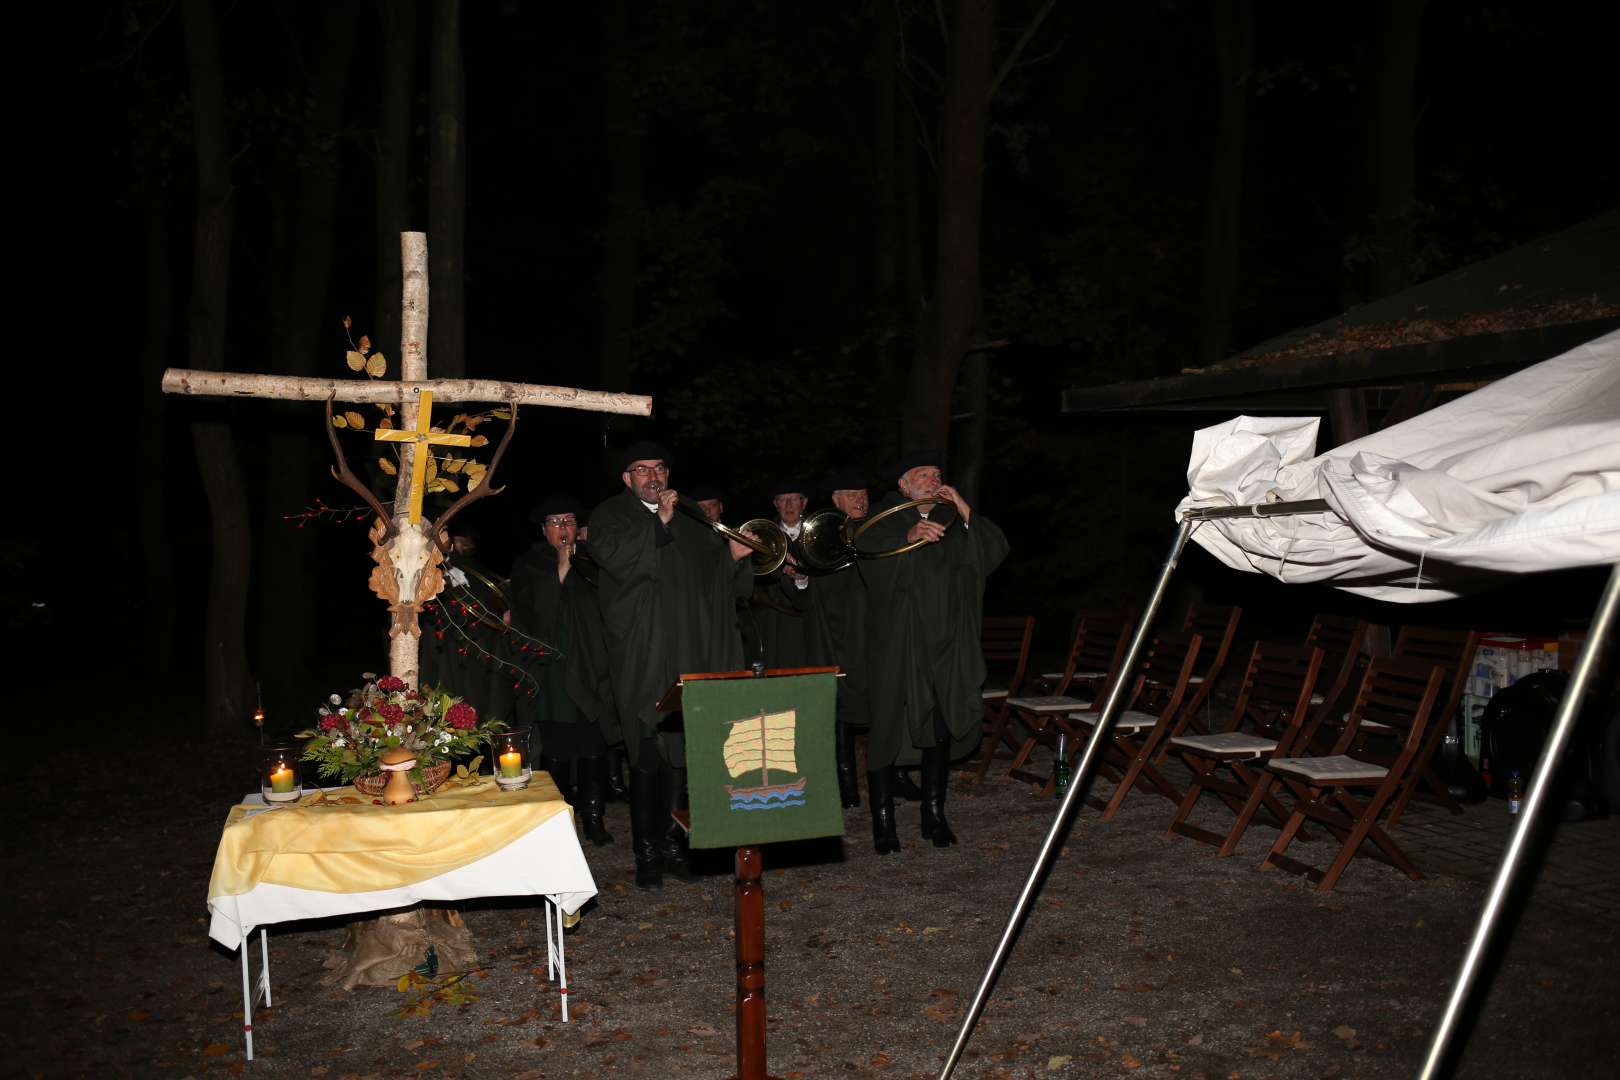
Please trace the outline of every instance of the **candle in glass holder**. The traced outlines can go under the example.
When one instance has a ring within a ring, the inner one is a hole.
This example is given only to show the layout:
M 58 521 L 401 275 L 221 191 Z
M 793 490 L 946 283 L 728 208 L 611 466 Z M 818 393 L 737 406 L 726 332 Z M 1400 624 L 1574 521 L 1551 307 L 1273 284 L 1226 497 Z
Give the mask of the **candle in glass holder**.
M 510 750 L 499 755 L 499 765 L 501 778 L 521 778 L 522 762 L 521 753 L 515 750 Z
M 278 794 L 291 793 L 294 789 L 294 772 L 289 766 L 282 762 L 271 770 L 269 775 L 271 791 Z

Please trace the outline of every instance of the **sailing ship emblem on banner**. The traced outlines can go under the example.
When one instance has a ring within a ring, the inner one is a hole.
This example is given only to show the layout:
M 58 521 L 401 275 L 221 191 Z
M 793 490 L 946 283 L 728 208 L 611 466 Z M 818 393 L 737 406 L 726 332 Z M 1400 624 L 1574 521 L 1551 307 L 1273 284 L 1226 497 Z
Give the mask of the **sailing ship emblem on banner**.
M 734 780 L 758 771 L 760 783 L 754 787 L 736 787 L 726 785 L 732 811 L 772 810 L 804 805 L 807 778 L 801 775 L 797 779 L 775 784 L 769 782 L 771 769 L 792 774 L 798 771 L 795 756 L 797 713 L 791 709 L 784 712 L 765 713 L 733 722 L 731 734 L 726 738 L 722 748 L 726 768 Z
M 691 845 L 696 848 L 730 847 L 843 834 L 844 820 L 838 793 L 833 739 L 837 688 L 835 675 L 818 673 L 760 677 L 688 679 L 682 689 L 691 819 Z

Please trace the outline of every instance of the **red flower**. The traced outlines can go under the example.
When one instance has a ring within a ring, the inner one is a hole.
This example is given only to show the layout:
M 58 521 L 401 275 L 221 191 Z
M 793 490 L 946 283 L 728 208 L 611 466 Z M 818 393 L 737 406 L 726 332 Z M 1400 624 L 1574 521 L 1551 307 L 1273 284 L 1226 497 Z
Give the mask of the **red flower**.
M 341 716 L 334 714 L 325 714 L 320 718 L 319 726 L 321 730 L 332 730 L 342 726 L 343 722 Z
M 477 712 L 472 706 L 464 702 L 459 702 L 452 705 L 446 713 L 446 718 L 452 727 L 465 730 L 475 727 L 477 720 Z
M 404 718 L 404 709 L 398 704 L 386 703 L 378 707 L 377 712 L 387 723 L 396 724 L 401 723 Z
M 388 675 L 380 677 L 377 681 L 377 688 L 383 691 L 390 692 L 404 690 L 408 687 L 405 681 L 395 676 Z

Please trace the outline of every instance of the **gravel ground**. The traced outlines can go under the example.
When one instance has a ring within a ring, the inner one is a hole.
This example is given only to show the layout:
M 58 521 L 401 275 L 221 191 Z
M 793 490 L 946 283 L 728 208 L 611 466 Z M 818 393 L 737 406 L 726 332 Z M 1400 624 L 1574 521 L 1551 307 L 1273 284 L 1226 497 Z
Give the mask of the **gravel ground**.
M 8 841 L 0 865 L 25 932 L 1 1010 L 7 1072 L 48 1076 L 571 1076 L 722 1077 L 734 1070 L 730 853 L 706 853 L 701 880 L 646 894 L 632 887 L 626 807 L 609 807 L 618 845 L 588 851 L 601 894 L 567 942 L 573 1022 L 560 1024 L 555 991 L 546 984 L 543 926 L 537 906 L 514 900 L 465 908 L 487 966 L 451 989 L 333 991 L 320 985 L 321 959 L 342 941 L 341 923 L 292 924 L 271 930 L 276 1007 L 255 1016 L 257 1060 L 242 1061 L 238 963 L 206 938 L 205 883 L 233 785 L 204 782 L 162 801 L 61 783 L 65 773 L 47 761 L 23 773 L 0 810 Z M 1042 892 L 957 1075 L 963 1077 L 1395 1077 L 1415 1074 L 1484 894 L 1480 884 L 1440 876 L 1413 883 L 1379 862 L 1357 861 L 1332 894 L 1318 897 L 1289 875 L 1255 869 L 1272 834 L 1259 825 L 1229 861 L 1205 846 L 1163 835 L 1171 804 L 1138 792 L 1112 823 L 1085 809 Z M 765 850 L 770 1067 L 779 1077 L 935 1077 L 1056 805 L 1009 781 L 955 783 L 949 812 L 963 844 L 942 852 L 916 839 L 916 806 L 901 804 L 903 852 L 875 856 L 865 809 L 849 812 L 847 839 Z M 1539 907 L 1532 899 L 1516 920 L 1455 1075 L 1470 1077 L 1591 1077 L 1620 1075 L 1611 1029 L 1620 992 L 1613 925 Z M 120 775 L 173 774 L 151 746 Z M 1324 843 L 1294 849 L 1322 862 Z

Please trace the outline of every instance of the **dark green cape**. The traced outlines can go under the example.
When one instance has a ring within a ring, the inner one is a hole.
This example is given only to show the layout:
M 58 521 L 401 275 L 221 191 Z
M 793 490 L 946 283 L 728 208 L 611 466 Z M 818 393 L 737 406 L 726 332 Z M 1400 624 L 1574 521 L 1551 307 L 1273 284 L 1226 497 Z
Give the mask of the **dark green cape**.
M 941 541 L 892 558 L 864 561 L 860 567 L 868 586 L 868 659 L 871 730 L 868 746 L 869 769 L 916 762 L 921 749 L 938 744 L 931 720 L 934 707 L 940 708 L 949 733 L 952 758 L 971 752 L 980 739 L 982 718 L 981 691 L 986 674 L 981 645 L 984 581 L 1008 553 L 1008 543 L 998 526 L 977 512 L 968 527 L 953 525 Z M 913 509 L 899 512 L 868 530 L 860 542 L 866 550 L 886 550 L 900 546 L 920 515 Z M 906 500 L 893 492 L 873 508 L 872 515 Z
M 613 705 L 605 638 L 596 586 L 591 582 L 595 566 L 587 562 L 586 545 L 580 544 L 566 581 L 557 581 L 558 555 L 548 542 L 540 541 L 516 558 L 511 575 L 515 627 L 561 651 L 562 657 L 531 661 L 526 665 L 539 681 L 541 691 L 533 698 L 519 697 L 518 716 L 542 731 L 542 739 L 554 725 L 597 724 L 605 738 L 615 742 L 619 736 Z
M 600 568 L 599 592 L 622 740 L 633 761 L 643 736 L 657 734 L 660 716 L 653 707 L 659 697 L 683 673 L 738 670 L 744 665 L 734 612 L 734 600 L 748 596 L 753 580 L 749 560 L 732 560 L 729 548 L 712 530 L 678 512 L 667 527 L 627 489 L 598 505 L 589 520 L 590 551 Z
M 838 681 L 838 719 L 850 724 L 863 725 L 869 723 L 868 693 L 867 634 L 868 598 L 864 564 L 858 563 L 834 574 L 814 577 L 810 589 L 815 595 L 816 630 L 825 663 L 836 664 L 845 674 Z
M 820 666 L 830 662 L 817 611 L 817 582 L 813 578 L 806 588 L 800 589 L 791 577 L 779 570 L 756 578 L 751 601 L 753 615 L 763 646 L 763 661 L 768 668 Z M 797 541 L 790 543 L 790 551 L 798 551 Z

